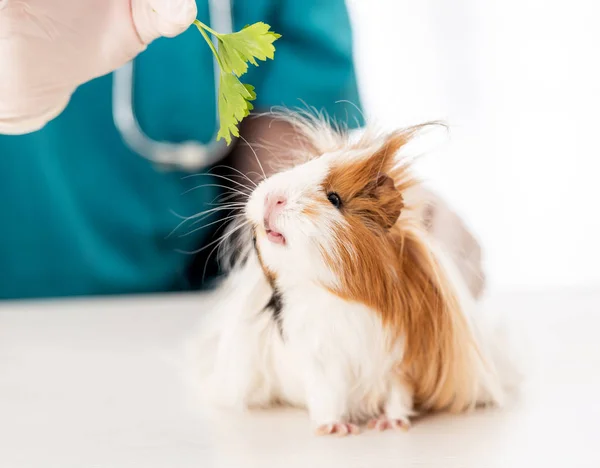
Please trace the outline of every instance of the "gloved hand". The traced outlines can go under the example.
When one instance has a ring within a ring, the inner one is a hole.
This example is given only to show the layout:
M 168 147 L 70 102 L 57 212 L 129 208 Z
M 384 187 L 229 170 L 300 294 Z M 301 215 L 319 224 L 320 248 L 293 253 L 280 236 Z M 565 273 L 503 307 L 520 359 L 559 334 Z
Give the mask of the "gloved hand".
M 185 31 L 197 16 L 196 4 L 193 0 L 0 0 L 0 134 L 20 134 L 38 130 L 64 110 L 72 94 L 80 84 L 113 71 L 129 61 L 146 48 L 149 43 L 160 36 L 173 37 Z

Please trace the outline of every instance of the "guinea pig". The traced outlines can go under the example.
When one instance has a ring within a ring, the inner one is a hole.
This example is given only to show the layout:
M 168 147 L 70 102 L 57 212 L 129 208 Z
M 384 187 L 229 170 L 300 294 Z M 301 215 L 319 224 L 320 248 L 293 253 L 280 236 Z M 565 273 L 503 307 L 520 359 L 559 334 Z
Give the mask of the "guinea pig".
M 309 143 L 303 147 L 304 161 L 261 181 L 252 192 L 243 207 L 242 221 L 232 225 L 228 232 L 240 234 L 224 251 L 234 258 L 231 270 L 218 289 L 215 304 L 204 318 L 194 345 L 201 393 L 210 403 L 231 408 L 261 408 L 284 404 L 306 409 L 317 434 L 355 434 L 362 425 L 381 430 L 409 427 L 412 417 L 422 412 L 439 411 L 462 412 L 484 404 L 502 405 L 506 390 L 486 335 L 477 322 L 478 306 L 452 262 L 419 223 L 403 194 L 418 183 L 411 173 L 411 162 L 400 154 L 417 129 L 413 128 L 381 136 L 367 131 L 358 141 L 322 122 L 289 117 Z

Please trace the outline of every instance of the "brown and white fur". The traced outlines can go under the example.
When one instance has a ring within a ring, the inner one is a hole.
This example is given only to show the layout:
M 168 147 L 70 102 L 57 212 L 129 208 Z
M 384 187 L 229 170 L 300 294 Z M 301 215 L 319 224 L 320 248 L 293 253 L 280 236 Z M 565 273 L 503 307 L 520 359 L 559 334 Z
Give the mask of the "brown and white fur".
M 235 249 L 240 259 L 217 291 L 218 301 L 202 323 L 202 332 L 195 342 L 202 393 L 214 404 L 240 408 L 267 407 L 281 403 L 306 408 L 318 434 L 358 432 L 358 425 L 367 422 L 378 429 L 408 427 L 411 416 L 423 411 L 464 411 L 481 404 L 503 404 L 504 388 L 486 337 L 477 322 L 477 306 L 453 264 L 426 233 L 403 200 L 403 193 L 416 183 L 400 153 L 415 129 L 379 136 L 367 133 L 357 142 L 317 121 L 291 119 L 306 136 L 305 161 L 262 181 L 251 194 L 244 209 L 249 233 Z

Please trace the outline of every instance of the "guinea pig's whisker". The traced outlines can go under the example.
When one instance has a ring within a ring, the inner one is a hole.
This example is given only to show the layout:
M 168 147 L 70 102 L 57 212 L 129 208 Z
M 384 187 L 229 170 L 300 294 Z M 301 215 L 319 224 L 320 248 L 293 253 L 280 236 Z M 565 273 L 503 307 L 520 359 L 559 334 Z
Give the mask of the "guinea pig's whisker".
M 233 221 L 230 223 L 225 224 L 219 227 L 216 232 L 225 227 L 229 228 L 234 227 L 234 229 L 230 229 L 216 246 L 219 252 L 223 246 L 225 246 L 227 241 L 231 238 L 234 233 L 233 230 L 237 231 L 237 227 L 246 227 L 251 223 L 247 220 L 244 220 L 237 225 L 233 224 L 237 221 Z
M 258 156 L 256 152 L 250 143 L 242 136 L 240 136 L 240 140 L 241 139 L 245 142 L 252 152 L 261 170 L 265 180 L 267 177 L 263 167 Z
M 223 200 L 219 200 L 220 197 L 218 197 L 214 200 L 209 203 L 205 203 L 206 205 L 216 207 L 221 207 L 226 206 L 230 208 L 241 208 L 246 206 L 246 202 L 234 201 L 230 201 L 235 199 L 233 194 L 229 194 L 227 199 L 223 198 Z
M 216 250 L 218 254 L 219 253 L 227 240 L 228 240 L 230 236 L 228 236 L 214 246 L 209 253 L 206 259 L 205 264 L 203 271 L 202 280 L 204 283 L 207 268 L 210 258 Z M 217 232 L 225 226 L 229 226 L 229 222 L 219 227 L 216 231 Z M 240 224 L 245 227 L 249 222 L 247 221 Z M 241 213 L 233 216 L 237 217 L 241 216 Z M 220 262 L 221 261 L 217 260 L 218 265 L 220 266 Z
M 227 194 L 222 194 L 215 198 L 211 203 L 212 204 L 216 201 L 220 203 L 227 201 L 233 200 L 237 199 L 235 198 L 241 196 L 237 193 L 225 193 Z M 249 199 L 250 194 L 247 194 L 244 199 L 245 200 Z M 235 203 L 243 203 L 239 201 Z
M 260 182 L 260 181 L 264 180 L 264 177 L 259 173 L 255 171 L 250 171 L 249 170 L 248 175 L 254 175 L 256 176 L 258 181 Z
M 184 177 L 184 179 L 188 179 L 188 178 L 204 176 L 213 177 L 225 180 L 233 184 L 235 184 L 245 189 L 249 188 L 248 187 L 247 185 L 223 175 L 210 173 L 199 173 L 197 174 L 192 174 Z M 248 180 L 252 181 L 248 178 Z M 232 175 L 235 176 L 237 175 Z
M 237 177 L 242 177 L 252 184 L 256 187 L 257 185 L 253 180 L 241 171 L 233 167 L 224 165 L 217 165 L 219 166 L 214 166 L 213 169 L 221 168 L 228 169 L 232 170 L 238 173 L 240 175 Z M 233 174 L 228 175 L 232 177 L 236 176 Z
M 213 199 L 210 203 L 206 203 L 209 205 L 215 205 L 215 202 L 218 202 L 219 206 L 222 202 L 232 200 L 234 200 L 234 201 L 230 203 L 243 203 L 240 200 L 236 201 L 235 200 L 236 197 L 240 197 L 239 193 L 227 192 L 226 193 L 220 194 Z M 242 199 L 244 201 L 248 199 L 251 193 L 247 193 Z
M 231 192 L 234 192 L 244 196 L 247 197 L 249 194 L 238 189 L 234 189 L 234 188 L 219 184 L 203 184 L 191 188 L 183 192 L 181 195 L 184 195 L 196 190 L 207 187 L 214 187 L 221 188 L 227 190 Z
M 217 220 L 207 224 L 201 224 L 203 225 L 192 230 L 178 236 L 179 237 L 185 237 L 190 235 L 194 233 L 207 227 L 213 226 L 213 225 L 221 223 L 226 223 L 226 220 L 227 221 L 240 216 L 240 214 L 237 214 L 229 216 Z M 195 222 L 190 225 L 190 228 L 202 222 L 204 220 L 196 220 Z
M 235 206 L 240 207 L 245 205 L 251 194 L 245 194 L 234 191 L 229 191 L 218 196 L 214 198 L 211 202 L 205 203 L 205 205 L 216 207 L 229 206 Z
M 203 270 L 202 281 L 203 283 L 205 280 L 206 271 L 210 258 L 215 250 L 219 248 L 220 244 L 218 244 L 212 248 L 207 257 L 205 263 Z M 216 261 L 219 265 L 220 267 L 220 262 Z
M 269 162 L 277 158 L 277 155 L 274 150 L 276 149 L 280 149 L 281 145 L 272 144 L 270 145 L 256 141 L 252 143 L 252 148 L 256 153 L 256 149 L 259 149 L 264 152 L 268 153 L 268 158 L 264 158 Z M 258 173 L 254 172 L 258 177 L 262 179 L 264 178 L 264 174 L 262 175 Z M 269 166 L 270 168 L 270 163 Z
M 244 222 L 246 223 L 241 224 L 219 238 L 194 251 L 190 251 L 176 250 L 177 252 L 187 254 L 194 255 L 199 253 L 214 245 L 225 240 L 248 224 L 248 222 Z
M 216 174 L 212 175 L 214 176 L 227 181 L 240 187 L 242 188 L 240 189 L 247 190 L 252 188 L 248 186 L 248 185 L 238 181 L 230 178 L 231 177 Z M 231 176 L 236 177 L 236 174 Z
M 240 208 L 234 208 L 227 206 L 222 207 L 218 207 L 202 214 L 196 215 L 192 218 L 189 218 L 188 221 L 193 221 L 192 226 L 198 223 L 203 221 L 207 218 L 220 212 L 226 211 L 224 212 L 240 210 Z
M 178 214 L 172 211 L 174 215 L 182 220 L 165 238 L 166 239 L 170 238 L 174 233 L 186 223 L 190 221 L 194 220 L 193 225 L 205 219 L 211 215 L 221 211 L 231 211 L 242 208 L 238 206 L 224 205 L 225 206 L 220 206 L 186 217 Z M 244 206 L 243 202 L 240 206 Z
M 171 214 L 180 219 L 184 220 L 188 220 L 189 218 L 188 216 L 184 216 L 179 214 L 173 210 L 171 208 L 170 212 Z
M 239 208 L 239 206 L 245 206 L 245 203 L 240 203 L 240 205 L 230 203 L 225 205 L 221 204 L 213 208 L 200 212 L 188 217 L 183 218 L 189 221 L 215 212 L 224 210 L 233 209 Z

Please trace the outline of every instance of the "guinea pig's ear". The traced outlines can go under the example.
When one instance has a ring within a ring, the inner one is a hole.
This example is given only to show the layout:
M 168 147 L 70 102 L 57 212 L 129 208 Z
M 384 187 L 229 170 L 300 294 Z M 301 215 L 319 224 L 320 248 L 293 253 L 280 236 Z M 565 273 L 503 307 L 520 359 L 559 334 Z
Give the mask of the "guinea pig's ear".
M 378 208 L 376 211 L 376 220 L 384 229 L 390 229 L 396 222 L 399 217 L 404 206 L 403 198 L 400 192 L 396 187 L 393 179 L 385 174 L 379 174 L 375 180 L 371 183 L 369 188 L 374 197 L 377 201 Z
M 387 157 L 393 159 L 397 152 L 408 142 L 412 135 L 409 131 L 405 130 L 401 130 L 392 133 L 387 136 L 383 145 L 379 152 L 384 153 Z

